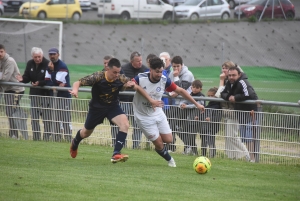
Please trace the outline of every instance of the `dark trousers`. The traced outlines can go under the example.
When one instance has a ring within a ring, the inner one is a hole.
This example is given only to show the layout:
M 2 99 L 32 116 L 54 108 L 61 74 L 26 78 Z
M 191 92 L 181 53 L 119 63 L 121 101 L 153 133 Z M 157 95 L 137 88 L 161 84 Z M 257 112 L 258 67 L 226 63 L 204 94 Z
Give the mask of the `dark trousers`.
M 25 91 L 21 92 L 9 91 L 5 91 L 4 97 L 6 108 L 5 106 L 7 116 L 9 121 L 9 136 L 18 138 L 18 125 L 17 121 L 21 120 L 18 118 L 24 118 L 13 115 L 17 112 L 17 110 L 22 112 L 24 114 L 26 113 L 19 107 L 19 103 Z M 24 126 L 23 130 L 21 130 L 22 134 L 25 139 L 28 138 L 27 125 L 26 123 L 27 119 L 22 119 Z
M 72 136 L 71 115 L 71 99 L 63 98 L 61 98 L 49 97 L 50 103 L 49 101 L 49 106 L 46 110 L 44 117 L 45 130 L 44 135 L 44 140 L 48 141 L 49 140 L 51 135 L 52 135 L 52 140 L 57 141 L 61 141 L 63 137 L 66 141 L 71 142 Z
M 46 102 L 47 104 L 47 99 L 46 97 L 38 96 L 31 96 L 31 111 L 30 109 L 31 115 L 31 121 L 33 136 L 33 140 L 41 140 L 41 134 L 40 123 L 39 121 L 41 117 L 42 119 L 45 126 L 45 121 L 44 121 L 46 114 L 47 110 L 44 109 L 47 107 Z M 44 125 L 44 131 L 47 132 L 47 131 Z

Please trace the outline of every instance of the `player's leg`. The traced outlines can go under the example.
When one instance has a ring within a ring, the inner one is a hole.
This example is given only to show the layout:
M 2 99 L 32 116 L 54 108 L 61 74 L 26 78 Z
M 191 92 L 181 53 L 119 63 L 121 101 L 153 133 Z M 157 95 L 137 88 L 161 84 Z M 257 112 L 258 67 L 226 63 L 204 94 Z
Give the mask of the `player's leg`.
M 122 109 L 118 106 L 118 107 L 111 108 L 111 109 L 107 117 L 108 119 L 119 127 L 119 130 L 116 136 L 116 142 L 114 148 L 113 154 L 111 160 L 112 163 L 123 162 L 124 162 L 129 158 L 128 155 L 124 154 L 121 154 L 121 150 L 123 147 L 125 143 L 129 127 L 129 122 L 127 117 L 124 113 Z
M 79 143 L 85 138 L 89 137 L 92 133 L 95 127 L 99 124 L 101 124 L 106 116 L 106 112 L 105 109 L 93 108 L 89 108 L 88 114 L 83 128 L 79 130 L 78 131 L 75 137 L 71 142 L 70 150 L 70 154 L 72 158 L 75 158 L 77 155 Z

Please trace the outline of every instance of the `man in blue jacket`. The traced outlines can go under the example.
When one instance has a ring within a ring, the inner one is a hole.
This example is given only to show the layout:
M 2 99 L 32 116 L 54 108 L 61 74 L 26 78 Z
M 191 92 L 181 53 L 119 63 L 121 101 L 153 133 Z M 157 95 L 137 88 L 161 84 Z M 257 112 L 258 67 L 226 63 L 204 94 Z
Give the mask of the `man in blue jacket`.
M 56 141 L 60 141 L 62 137 L 61 138 L 61 134 L 63 134 L 65 140 L 71 142 L 72 135 L 71 116 L 70 112 L 71 102 L 71 96 L 68 91 L 62 91 L 50 90 L 49 93 L 50 96 L 61 97 L 59 98 L 51 98 L 49 104 L 50 109 L 47 116 L 48 120 L 47 125 L 51 127 L 52 121 L 54 124 L 54 128 L 52 134 L 52 138 Z M 59 52 L 57 48 L 51 48 L 48 52 L 50 61 L 46 70 L 45 78 L 46 82 L 46 86 L 70 87 L 70 82 L 69 71 L 67 66 L 64 62 L 59 59 Z M 45 133 L 45 138 L 49 140 L 50 134 Z

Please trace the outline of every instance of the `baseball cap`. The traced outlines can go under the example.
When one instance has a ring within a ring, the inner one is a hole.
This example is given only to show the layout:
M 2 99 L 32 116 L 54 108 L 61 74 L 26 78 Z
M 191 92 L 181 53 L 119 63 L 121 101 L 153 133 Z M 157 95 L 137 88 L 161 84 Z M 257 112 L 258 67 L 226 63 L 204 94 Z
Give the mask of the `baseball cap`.
M 50 48 L 48 52 L 49 54 L 53 53 L 57 53 L 58 55 L 59 52 L 57 48 L 51 48 L 51 50 Z

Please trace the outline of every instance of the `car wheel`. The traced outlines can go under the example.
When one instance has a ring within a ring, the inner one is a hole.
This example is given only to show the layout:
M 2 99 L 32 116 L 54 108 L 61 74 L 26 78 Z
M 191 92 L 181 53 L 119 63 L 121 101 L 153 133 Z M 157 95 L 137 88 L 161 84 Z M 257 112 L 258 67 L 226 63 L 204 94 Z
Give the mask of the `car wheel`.
M 164 20 L 172 20 L 172 13 L 170 12 L 166 12 L 163 17 Z
M 228 3 L 230 7 L 230 9 L 234 9 L 236 5 L 235 6 L 235 1 L 233 0 L 229 0 Z
M 230 14 L 226 12 L 224 12 L 221 17 L 223 20 L 228 20 L 230 18 Z
M 40 19 L 45 19 L 47 16 L 45 12 L 43 11 L 42 11 L 38 13 L 37 17 Z
M 79 21 L 81 17 L 79 13 L 77 12 L 72 15 L 72 19 L 75 21 Z
M 255 15 L 256 19 L 258 19 L 259 20 L 262 13 L 260 12 L 256 12 Z
M 129 20 L 130 18 L 130 14 L 127 12 L 122 12 L 120 16 L 121 19 L 124 20 Z
M 285 13 L 286 17 L 286 19 L 294 19 L 294 15 L 295 16 L 293 12 L 291 11 L 289 11 Z
M 199 19 L 199 15 L 196 13 L 192 13 L 190 17 L 190 20 L 198 20 Z

